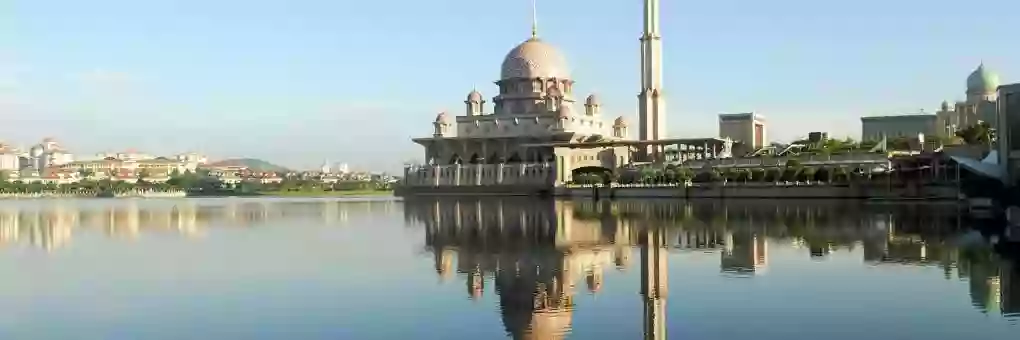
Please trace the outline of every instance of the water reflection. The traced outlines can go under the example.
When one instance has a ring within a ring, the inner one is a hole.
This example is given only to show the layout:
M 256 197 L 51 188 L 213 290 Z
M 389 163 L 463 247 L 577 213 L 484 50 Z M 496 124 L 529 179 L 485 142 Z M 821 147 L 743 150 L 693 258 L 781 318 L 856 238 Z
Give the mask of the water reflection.
M 665 339 L 668 283 L 668 253 L 696 252 L 719 253 L 720 275 L 749 278 L 767 274 L 770 245 L 801 250 L 806 258 L 823 262 L 835 251 L 854 251 L 862 254 L 861 265 L 889 267 L 904 266 L 941 267 L 944 280 L 968 280 L 974 307 L 984 313 L 999 313 L 1012 317 L 1020 316 L 1020 285 L 1016 267 L 966 230 L 955 206 L 935 205 L 868 205 L 857 203 L 807 202 L 785 202 L 782 206 L 765 201 L 710 201 L 690 205 L 664 201 L 575 202 L 516 199 L 445 199 L 405 202 L 405 220 L 424 225 L 426 245 L 435 258 L 435 270 L 440 277 L 450 280 L 455 270 L 466 281 L 468 297 L 476 299 L 484 294 L 488 284 L 494 284 L 506 332 L 516 339 L 560 339 L 571 331 L 575 282 L 582 280 L 593 295 L 601 290 L 605 267 L 630 268 L 631 247 L 638 247 L 645 339 Z
M 973 318 L 1020 320 L 1020 284 L 1015 263 L 988 246 L 984 238 L 961 221 L 954 206 L 882 205 L 836 202 L 703 201 L 691 204 L 661 201 L 544 201 L 532 199 L 450 199 L 411 201 L 274 200 L 270 199 L 7 201 L 0 205 L 0 262 L 10 277 L 0 295 L 9 312 L 0 317 L 0 331 L 26 335 L 3 338 L 43 338 L 53 320 L 96 332 L 122 329 L 142 335 L 161 324 L 168 338 L 194 338 L 180 324 L 252 333 L 223 334 L 222 338 L 273 338 L 304 326 L 312 335 L 303 338 L 367 338 L 387 331 L 394 338 L 405 338 L 429 331 L 450 333 L 427 338 L 488 338 L 502 332 L 515 339 L 604 338 L 684 338 L 744 338 L 761 331 L 766 338 L 779 338 L 783 332 L 847 334 L 864 323 L 882 331 L 936 338 L 960 338 L 953 332 L 993 335 L 1016 330 L 1007 323 L 979 323 Z M 109 306 L 124 308 L 116 317 L 100 318 Z M 184 245 L 185 241 L 205 235 L 211 237 Z M 166 320 L 166 316 L 202 316 Z M 69 330 L 51 338 L 68 338 Z
M 69 200 L 9 201 L 0 206 L 0 247 L 25 244 L 48 251 L 54 251 L 69 244 L 78 229 L 100 230 L 108 236 L 120 239 L 133 239 L 145 232 L 174 232 L 187 237 L 201 237 L 207 227 L 258 227 L 264 224 L 286 220 L 312 220 L 324 224 L 344 223 L 352 216 L 375 216 L 391 214 L 398 209 L 399 202 L 390 200 L 353 201 L 331 200 L 224 199 L 220 200 Z

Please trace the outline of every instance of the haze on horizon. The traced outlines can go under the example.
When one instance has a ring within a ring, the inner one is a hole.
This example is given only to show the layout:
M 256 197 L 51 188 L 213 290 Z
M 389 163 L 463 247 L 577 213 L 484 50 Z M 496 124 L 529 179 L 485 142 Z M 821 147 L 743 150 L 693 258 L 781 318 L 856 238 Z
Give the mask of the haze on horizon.
M 22 146 L 52 135 L 77 154 L 133 148 L 158 155 L 197 150 L 212 158 L 253 157 L 300 169 L 317 167 L 324 159 L 349 163 L 353 168 L 395 171 L 407 160 L 420 160 L 422 152 L 409 138 L 429 135 L 433 118 L 441 109 L 460 116 L 465 95 L 474 88 L 491 98 L 503 55 L 530 35 L 531 7 L 529 0 L 486 2 L 459 0 L 369 2 L 316 0 L 273 1 L 193 0 L 146 2 L 119 0 L 67 1 L 7 0 L 0 7 L 0 139 Z M 664 80 L 670 136 L 714 136 L 717 132 L 716 114 L 755 111 L 768 117 L 771 139 L 789 140 L 813 131 L 827 131 L 834 136 L 859 137 L 861 115 L 934 112 L 942 100 L 962 99 L 965 77 L 981 62 L 999 74 L 1004 84 L 1018 81 L 1020 53 L 1012 23 L 1020 1 L 988 0 L 975 7 L 949 0 L 860 1 L 845 3 L 787 0 L 763 2 L 724 0 L 711 2 L 663 1 Z M 624 115 L 635 123 L 642 4 L 638 1 L 539 0 L 539 35 L 565 52 L 579 93 L 599 93 L 606 117 Z

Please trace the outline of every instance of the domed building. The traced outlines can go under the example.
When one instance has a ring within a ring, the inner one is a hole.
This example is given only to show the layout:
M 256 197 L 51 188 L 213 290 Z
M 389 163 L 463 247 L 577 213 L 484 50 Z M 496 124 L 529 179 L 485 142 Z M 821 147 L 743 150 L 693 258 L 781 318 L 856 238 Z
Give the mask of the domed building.
M 966 101 L 956 101 L 952 106 L 948 101 L 943 101 L 937 113 L 936 125 L 937 133 L 946 136 L 953 136 L 956 131 L 976 124 L 980 121 L 984 121 L 995 127 L 997 123 L 996 114 L 997 89 L 1000 85 L 999 76 L 982 63 L 966 78 Z
M 627 126 L 622 117 L 604 117 L 598 96 L 589 94 L 579 103 L 576 95 L 570 67 L 564 54 L 555 46 L 534 35 L 514 47 L 504 57 L 500 66 L 500 77 L 495 83 L 498 92 L 492 99 L 490 108 L 481 92 L 474 88 L 466 96 L 463 113 L 455 116 L 443 111 L 434 117 L 431 137 L 412 139 L 425 148 L 425 166 L 409 170 L 405 177 L 410 185 L 522 185 L 549 186 L 570 181 L 570 170 L 586 166 L 613 168 L 629 163 L 629 149 L 625 147 L 570 148 L 562 145 L 623 140 L 627 137 Z
M 587 220 L 577 219 L 572 203 L 528 200 L 518 201 L 488 201 L 476 199 L 456 199 L 458 200 L 415 201 L 408 204 L 405 212 L 409 218 L 424 225 L 425 246 L 434 256 L 434 267 L 440 278 L 450 278 L 454 272 L 465 281 L 468 297 L 474 301 L 493 293 L 497 296 L 500 315 L 506 333 L 510 339 L 564 339 L 571 332 L 576 282 L 584 278 L 593 294 L 601 287 L 604 268 L 610 267 L 617 255 L 631 252 L 635 242 L 628 222 L 615 220 L 606 213 L 601 219 Z

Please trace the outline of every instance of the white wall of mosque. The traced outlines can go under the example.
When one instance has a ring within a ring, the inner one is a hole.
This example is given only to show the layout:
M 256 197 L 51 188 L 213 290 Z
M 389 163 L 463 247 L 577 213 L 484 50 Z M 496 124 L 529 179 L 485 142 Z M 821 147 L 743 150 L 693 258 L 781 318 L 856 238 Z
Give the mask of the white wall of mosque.
M 405 186 L 479 186 L 506 185 L 548 185 L 552 183 L 556 168 L 550 164 L 456 164 L 454 165 L 428 166 L 409 167 L 405 168 Z
M 563 118 L 546 115 L 532 115 L 501 115 L 461 116 L 457 117 L 457 137 L 479 138 L 518 137 L 546 137 L 559 132 L 567 131 L 581 134 L 609 136 L 614 135 L 610 125 L 602 121 L 601 117 L 595 116 L 574 116 Z

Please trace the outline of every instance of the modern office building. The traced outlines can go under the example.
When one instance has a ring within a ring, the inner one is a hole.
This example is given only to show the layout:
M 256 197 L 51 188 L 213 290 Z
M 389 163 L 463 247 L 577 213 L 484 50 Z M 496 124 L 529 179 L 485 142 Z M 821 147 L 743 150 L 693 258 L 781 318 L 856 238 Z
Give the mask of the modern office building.
M 1020 83 L 999 86 L 997 93 L 997 124 L 1000 128 L 996 131 L 997 141 L 998 164 L 1004 176 L 1003 180 L 1008 185 L 1016 185 L 1020 172 Z
M 939 135 L 936 125 L 938 120 L 936 114 L 927 114 L 921 113 L 917 114 L 913 114 L 861 117 L 862 129 L 861 141 L 875 141 L 880 140 L 884 137 L 889 138 L 915 138 L 922 134 L 925 136 L 934 136 Z
M 751 150 L 756 150 L 768 144 L 767 133 L 767 126 L 765 117 L 759 114 L 751 112 L 751 113 L 719 114 L 719 138 L 727 138 L 742 143 Z

